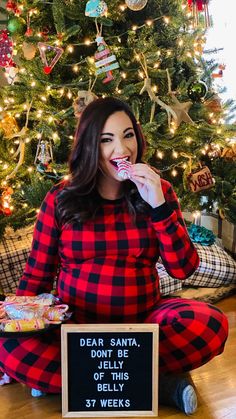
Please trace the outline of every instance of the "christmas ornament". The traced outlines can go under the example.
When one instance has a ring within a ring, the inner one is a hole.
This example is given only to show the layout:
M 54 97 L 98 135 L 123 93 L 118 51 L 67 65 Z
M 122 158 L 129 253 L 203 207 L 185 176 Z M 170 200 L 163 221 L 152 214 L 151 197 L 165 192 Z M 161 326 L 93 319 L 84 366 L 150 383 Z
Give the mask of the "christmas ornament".
M 97 97 L 93 92 L 84 90 L 80 90 L 82 91 L 78 91 L 78 93 L 77 97 L 73 103 L 74 113 L 74 114 L 76 118 L 80 118 L 81 115 L 86 106 L 90 103 L 97 99 Z
M 137 11 L 141 10 L 146 6 L 147 2 L 147 0 L 125 0 L 125 2 L 129 9 L 133 11 Z
M 10 66 L 5 68 L 5 75 L 7 79 L 9 85 L 13 85 L 17 80 L 17 75 L 18 71 L 19 71 L 17 67 L 13 66 Z
M 205 38 L 200 37 L 202 38 L 197 38 L 195 42 L 194 43 L 194 51 L 200 53 L 198 54 L 202 55 L 204 50 L 204 46 L 206 42 L 206 38 L 204 37 Z
M 214 186 L 215 182 L 208 167 L 206 166 L 199 168 L 201 169 L 190 173 L 187 178 L 188 183 L 189 187 L 192 192 L 197 192 L 208 189 Z
M 181 123 L 181 122 L 190 123 L 191 123 L 192 125 L 193 121 L 189 115 L 188 116 L 188 112 L 191 106 L 192 106 L 192 102 L 179 102 L 179 101 L 175 95 L 174 92 L 171 92 L 169 93 L 172 99 L 173 104 L 169 106 L 171 107 L 171 108 L 174 112 L 176 116 L 177 117 L 173 117 L 173 121 L 175 126 L 175 129 L 178 128 Z
M 202 81 L 197 81 L 190 83 L 190 84 L 187 89 L 187 92 L 190 99 L 197 102 L 202 100 L 205 97 L 208 90 L 207 85 Z
M 194 21 L 194 25 L 195 27 L 199 25 L 200 17 L 203 16 L 204 20 L 204 24 L 206 28 L 210 26 L 210 19 L 208 6 L 209 2 L 209 0 L 188 0 L 189 9 L 191 10 L 192 16 Z
M 25 32 L 26 27 L 26 23 L 24 19 L 20 17 L 14 16 L 15 17 L 11 17 L 8 21 L 7 27 L 8 29 L 11 34 L 19 34 L 19 35 Z
M 30 13 L 28 13 L 27 16 L 27 28 L 25 34 L 26 37 L 29 37 L 33 35 L 33 31 L 30 27 Z
M 6 10 L 9 12 L 13 12 L 14 14 L 19 16 L 21 12 L 19 8 L 18 7 L 17 3 L 13 0 L 8 0 L 6 4 Z
M 43 70 L 45 74 L 50 74 L 56 63 L 57 63 L 61 56 L 64 51 L 62 50 L 64 49 L 55 46 L 51 46 L 47 44 L 40 42 L 39 41 L 38 46 L 42 62 L 43 62 L 44 66 Z M 49 61 L 48 60 L 47 55 L 50 56 L 51 62 Z M 54 54 L 54 57 L 51 56 Z
M 108 8 L 107 9 L 107 4 L 102 0 L 89 0 L 86 4 L 85 15 L 91 17 L 100 17 L 106 15 Z
M 10 207 L 11 197 L 13 190 L 11 187 L 5 187 L 0 189 L 0 214 L 7 216 L 11 215 L 12 212 Z
M 223 71 L 225 70 L 226 66 L 224 64 L 220 64 L 218 67 L 218 71 L 214 73 L 212 73 L 212 78 L 222 78 L 223 76 Z
M 43 164 L 46 165 L 48 165 L 52 160 L 53 162 L 53 155 L 51 142 L 47 140 L 41 140 L 43 139 L 39 140 L 37 147 L 35 159 L 34 163 L 36 163 L 38 161 Z
M 12 59 L 13 53 L 13 43 L 12 39 L 8 36 L 8 34 L 7 30 L 1 30 L 0 33 L 0 67 L 4 67 L 11 66 L 14 64 Z
M 6 138 L 10 138 L 13 134 L 15 134 L 19 132 L 19 128 L 15 118 L 11 115 L 7 114 L 4 116 L 3 117 L 1 121 L 0 119 L 0 129 L 2 129 Z
M 119 68 L 119 64 L 116 60 L 116 56 L 110 52 L 110 51 L 102 36 L 98 35 L 96 38 L 96 40 L 98 48 L 97 52 L 95 54 L 95 60 L 99 60 L 95 63 L 96 71 L 96 75 L 103 74 L 101 73 L 106 73 L 106 77 L 103 81 L 104 84 L 109 82 L 114 79 L 113 75 L 112 74 L 112 70 Z
M 212 113 L 218 113 L 222 112 L 222 105 L 220 97 L 216 94 L 214 94 L 211 98 L 204 102 L 204 105 L 207 110 Z
M 222 158 L 230 159 L 231 160 L 236 161 L 236 143 L 234 143 L 229 146 L 224 148 L 221 155 Z
M 36 153 L 35 160 L 34 162 L 36 166 L 36 170 L 43 175 L 44 175 L 49 178 L 58 179 L 62 178 L 60 177 L 62 176 L 58 175 L 56 171 L 51 170 L 50 164 L 53 160 L 53 154 L 51 142 L 47 140 L 42 140 L 41 138 L 38 143 Z
M 24 41 L 22 45 L 22 49 L 24 57 L 27 60 L 31 60 L 35 57 L 36 51 L 37 50 L 34 44 Z

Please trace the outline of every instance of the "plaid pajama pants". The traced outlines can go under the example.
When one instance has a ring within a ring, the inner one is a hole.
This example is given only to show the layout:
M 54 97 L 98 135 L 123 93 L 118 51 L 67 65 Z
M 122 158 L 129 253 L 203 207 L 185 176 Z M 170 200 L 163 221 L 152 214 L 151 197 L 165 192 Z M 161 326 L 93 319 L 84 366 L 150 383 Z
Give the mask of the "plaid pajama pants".
M 201 366 L 223 351 L 228 332 L 228 324 L 226 316 L 216 307 L 205 303 L 193 300 L 176 298 L 159 300 L 158 306 L 145 318 L 144 323 L 158 323 L 160 328 L 159 360 L 160 372 L 172 372 L 176 373 L 191 370 Z M 30 387 L 49 393 L 61 393 L 61 377 L 60 338 L 59 333 L 46 333 L 40 337 L 0 339 L 0 369 L 16 380 L 25 384 Z

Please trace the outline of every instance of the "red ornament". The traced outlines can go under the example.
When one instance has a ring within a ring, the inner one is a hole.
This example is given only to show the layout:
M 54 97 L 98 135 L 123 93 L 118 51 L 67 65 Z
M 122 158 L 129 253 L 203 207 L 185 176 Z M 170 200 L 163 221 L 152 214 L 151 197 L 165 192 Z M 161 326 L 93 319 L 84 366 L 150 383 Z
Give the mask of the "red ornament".
M 19 16 L 21 12 L 21 11 L 18 7 L 16 2 L 13 0 L 8 0 L 6 4 L 6 9 L 8 12 L 12 12 L 16 15 Z
M 46 74 L 50 74 L 52 70 L 52 67 L 48 66 L 45 66 L 43 69 L 44 73 Z
M 13 42 L 11 38 L 10 39 L 9 34 L 7 30 L 1 30 L 0 33 L 0 67 L 3 67 L 14 66 L 14 63 L 12 59 L 13 53 Z
M 33 32 L 34 31 L 30 28 L 27 28 L 26 33 L 25 31 L 25 36 L 29 37 L 32 36 Z
M 0 214 L 7 216 L 11 215 L 12 211 L 10 206 L 11 196 L 13 192 L 13 189 L 10 187 L 0 188 Z
M 210 25 L 210 19 L 208 6 L 209 2 L 209 0 L 188 0 L 189 9 L 191 10 L 194 21 L 194 25 L 197 26 L 198 26 L 199 22 L 199 15 L 202 13 L 204 16 L 205 27 L 209 27 Z

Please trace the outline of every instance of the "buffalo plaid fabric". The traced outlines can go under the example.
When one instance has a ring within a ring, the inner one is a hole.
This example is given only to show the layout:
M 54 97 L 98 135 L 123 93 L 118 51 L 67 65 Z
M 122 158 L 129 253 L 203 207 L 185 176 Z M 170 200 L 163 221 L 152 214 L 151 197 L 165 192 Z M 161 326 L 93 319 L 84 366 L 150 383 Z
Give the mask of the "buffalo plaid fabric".
M 158 323 L 160 335 L 159 350 L 159 362 L 160 372 L 180 372 L 192 370 L 204 364 L 223 351 L 228 332 L 228 326 L 227 319 L 218 308 L 202 302 L 185 299 L 164 299 L 159 301 L 156 308 L 143 320 L 147 323 Z M 56 393 L 61 392 L 61 367 L 60 342 L 58 334 L 52 333 L 46 333 L 39 338 L 0 339 L 0 369 L 13 378 L 31 387 L 45 392 Z
M 59 264 L 59 273 L 57 279 L 57 292 L 62 301 L 70 306 L 73 313 L 73 321 L 80 323 L 135 323 L 147 321 L 159 322 L 160 313 L 167 314 L 161 325 L 166 326 L 162 337 L 164 354 L 163 370 L 174 370 L 179 371 L 192 368 L 200 362 L 191 362 L 192 346 L 186 345 L 187 337 L 185 316 L 194 319 L 196 342 L 195 348 L 202 353 L 202 363 L 221 351 L 226 337 L 226 320 L 220 312 L 203 304 L 199 309 L 199 313 L 207 312 L 206 317 L 194 312 L 196 301 L 178 316 L 176 310 L 172 311 L 160 300 L 159 281 L 156 262 L 160 256 L 167 271 L 172 277 L 184 279 L 193 273 L 198 266 L 199 260 L 196 250 L 188 236 L 176 196 L 168 182 L 162 180 L 162 187 L 167 202 L 145 215 L 137 214 L 135 221 L 130 217 L 125 199 L 104 200 L 94 220 L 84 223 L 76 223 L 59 226 L 55 214 L 58 190 L 64 186 L 56 186 L 47 195 L 41 207 L 34 231 L 32 249 L 17 291 L 17 295 L 34 295 L 51 291 Z M 50 341 L 45 338 L 0 339 L 0 365 L 2 369 L 17 380 L 44 391 L 55 392 L 59 391 L 59 343 L 52 341 L 50 335 Z M 209 337 L 214 342 L 210 345 L 204 331 L 204 340 L 197 339 L 204 328 L 209 328 Z M 222 328 L 217 330 L 218 339 L 210 331 L 216 327 L 216 317 Z M 180 355 L 183 341 L 186 348 L 183 356 Z M 179 325 L 175 332 L 176 318 Z M 175 346 L 172 344 L 176 332 Z M 148 317 L 157 312 L 158 316 Z M 190 357 L 186 362 L 185 356 Z
M 80 323 L 138 321 L 143 319 L 148 311 L 154 307 L 160 298 L 159 279 L 155 264 L 160 255 L 167 272 L 173 277 L 183 279 L 192 274 L 199 264 L 199 258 L 186 230 L 176 195 L 168 182 L 162 180 L 162 186 L 167 202 L 155 209 L 150 209 L 150 213 L 146 215 L 137 214 L 135 222 L 129 213 L 125 199 L 122 198 L 114 201 L 104 200 L 94 220 L 84 223 L 76 223 L 59 226 L 55 214 L 58 191 L 63 185 L 55 186 L 47 195 L 41 207 L 34 232 L 32 248 L 25 271 L 20 281 L 17 293 L 21 295 L 34 295 L 51 291 L 59 263 L 60 267 L 57 283 L 58 294 L 62 301 L 70 306 L 74 313 L 74 320 Z

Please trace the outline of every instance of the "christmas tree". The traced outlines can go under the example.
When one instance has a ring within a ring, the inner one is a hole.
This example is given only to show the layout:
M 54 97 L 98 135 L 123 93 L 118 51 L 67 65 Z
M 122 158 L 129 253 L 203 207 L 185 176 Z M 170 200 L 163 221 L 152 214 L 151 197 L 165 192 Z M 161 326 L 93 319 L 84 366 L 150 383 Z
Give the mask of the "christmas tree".
M 0 154 L 0 232 L 3 233 L 7 224 L 17 228 L 34 221 L 37 210 L 48 189 L 67 174 L 66 163 L 73 139 L 76 124 L 85 106 L 97 97 L 109 95 L 115 96 L 129 103 L 142 126 L 147 142 L 146 161 L 160 170 L 163 176 L 172 183 L 180 198 L 182 208 L 191 212 L 204 209 L 211 211 L 213 206 L 218 208 L 219 213 L 235 223 L 236 195 L 235 180 L 236 176 L 234 130 L 230 111 L 234 110 L 233 102 L 222 103 L 214 86 L 214 74 L 218 73 L 218 63 L 209 59 L 204 50 L 205 32 L 210 23 L 208 0 L 126 0 L 126 4 L 119 0 L 88 0 L 52 0 L 45 2 L 37 0 L 8 0 L 1 12 L 7 19 L 0 35 L 0 65 L 6 77 L 6 85 L 1 87 Z

